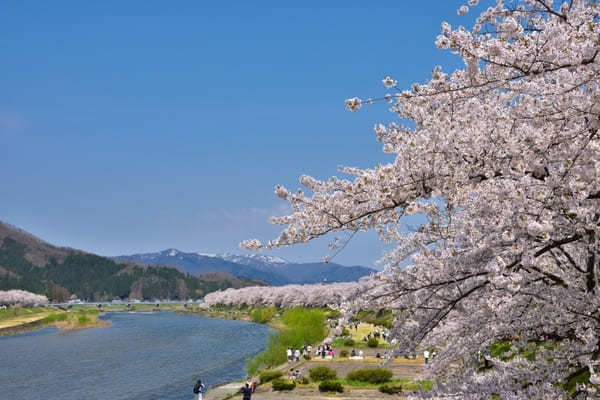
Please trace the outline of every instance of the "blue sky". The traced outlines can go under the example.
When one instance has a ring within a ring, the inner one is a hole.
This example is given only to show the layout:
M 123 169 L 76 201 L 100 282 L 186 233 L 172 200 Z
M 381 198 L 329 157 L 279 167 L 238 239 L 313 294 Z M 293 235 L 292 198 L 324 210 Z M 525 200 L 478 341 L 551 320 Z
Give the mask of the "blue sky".
M 384 104 L 376 104 L 353 114 L 343 110 L 346 97 L 376 97 L 386 93 L 380 79 L 389 74 L 403 87 L 426 80 L 435 64 L 450 70 L 461 66 L 459 58 L 436 49 L 434 43 L 442 21 L 470 26 L 473 16 L 457 17 L 456 9 L 466 1 L 345 1 L 341 2 L 159 1 L 4 1 L 0 14 L 0 145 L 0 220 L 14 224 L 52 243 L 107 255 L 161 250 L 170 247 L 188 251 L 242 253 L 237 244 L 247 238 L 271 239 L 279 230 L 266 222 L 268 215 L 281 212 L 285 205 L 272 192 L 276 183 L 297 189 L 299 176 L 306 173 L 323 179 L 335 174 L 338 164 L 367 167 L 389 160 L 375 140 L 373 125 L 395 120 Z M 372 266 L 383 250 L 372 233 L 359 235 L 335 262 Z M 328 253 L 325 240 L 273 253 L 297 261 L 317 261 Z

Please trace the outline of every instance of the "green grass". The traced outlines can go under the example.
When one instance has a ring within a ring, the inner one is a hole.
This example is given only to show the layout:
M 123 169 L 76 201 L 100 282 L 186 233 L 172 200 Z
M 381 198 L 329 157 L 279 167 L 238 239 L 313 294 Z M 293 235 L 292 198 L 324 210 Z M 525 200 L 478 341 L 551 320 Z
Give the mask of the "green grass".
M 252 309 L 250 313 L 251 318 L 253 322 L 264 324 L 269 322 L 275 317 L 278 312 L 278 308 L 272 306 L 270 307 L 260 307 Z
M 54 310 L 54 308 L 36 307 L 32 307 L 28 308 L 12 308 L 4 310 L 0 310 L 0 321 L 11 319 L 17 317 L 24 317 L 40 313 L 48 312 L 50 310 Z
M 284 326 L 279 332 L 272 332 L 269 336 L 266 350 L 255 357 L 247 361 L 247 369 L 250 374 L 256 374 L 258 370 L 264 367 L 271 367 L 282 364 L 287 361 L 286 354 L 287 348 L 300 349 L 305 343 L 312 344 L 318 343 L 324 339 L 326 334 L 325 323 L 325 315 L 324 310 L 299 307 L 285 310 L 281 316 L 281 321 Z
M 354 321 L 358 321 L 378 326 L 383 326 L 391 330 L 393 323 L 393 314 L 391 310 L 381 310 L 377 312 L 373 311 L 361 311 L 356 314 L 357 315 L 350 320 Z
M 45 317 L 43 320 L 44 323 L 51 323 L 59 321 L 66 321 L 68 317 L 67 313 L 65 312 L 60 312 L 58 313 L 53 313 Z
M 415 381 L 408 379 L 393 379 L 386 383 L 390 385 L 397 384 L 402 385 L 403 390 L 410 391 L 416 391 L 421 389 L 423 390 L 430 391 L 433 386 L 433 381 L 429 380 Z M 343 385 L 351 388 L 360 389 L 376 389 L 382 384 L 373 384 L 371 383 L 353 380 L 349 380 L 345 378 L 341 378 L 340 381 Z

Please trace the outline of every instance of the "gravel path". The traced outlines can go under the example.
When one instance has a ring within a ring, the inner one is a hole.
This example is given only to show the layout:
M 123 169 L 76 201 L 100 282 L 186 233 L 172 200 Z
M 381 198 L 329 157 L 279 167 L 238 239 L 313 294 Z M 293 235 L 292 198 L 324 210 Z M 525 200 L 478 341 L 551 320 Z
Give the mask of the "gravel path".
M 341 393 L 333 394 L 335 393 L 327 394 L 321 393 L 316 389 L 297 389 L 290 392 L 276 392 L 270 391 L 266 392 L 262 392 L 258 390 L 252 396 L 252 400 L 352 400 L 361 399 L 380 400 L 401 399 L 403 396 L 392 396 L 380 393 L 376 390 L 354 390 L 350 392 Z M 241 395 L 239 396 L 233 397 L 233 399 L 237 400 L 241 399 Z

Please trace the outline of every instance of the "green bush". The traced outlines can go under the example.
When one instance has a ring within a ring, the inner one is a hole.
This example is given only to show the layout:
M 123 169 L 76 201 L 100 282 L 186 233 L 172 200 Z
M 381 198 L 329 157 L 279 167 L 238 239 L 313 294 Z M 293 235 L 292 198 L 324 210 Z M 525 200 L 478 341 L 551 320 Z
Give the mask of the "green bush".
M 58 321 L 63 321 L 67 320 L 68 316 L 66 313 L 53 313 L 46 316 L 43 320 L 43 322 L 48 323 L 50 323 Z
M 355 345 L 354 339 L 348 338 L 343 341 L 344 346 L 351 347 Z
M 350 332 L 345 326 L 342 330 L 341 335 L 344 336 L 349 336 L 350 334 Z
M 257 323 L 261 323 L 263 324 L 269 322 L 277 313 L 277 309 L 274 307 L 263 307 L 259 308 L 255 308 L 251 311 L 250 316 L 253 321 Z
M 379 343 L 377 339 L 373 337 L 369 339 L 367 343 L 367 346 L 371 348 L 375 348 L 377 347 Z
M 297 384 L 292 380 L 278 378 L 274 380 L 273 379 L 272 384 L 273 390 L 279 391 L 288 390 L 293 390 Z
M 326 366 L 318 366 L 310 369 L 309 374 L 310 378 L 314 381 L 322 381 L 336 379 L 337 377 L 337 372 L 334 370 Z
M 340 353 L 340 357 L 343 357 L 344 358 L 348 357 L 348 351 L 346 350 L 342 350 Z
M 260 382 L 262 384 L 273 380 L 279 378 L 283 376 L 283 372 L 279 370 L 266 370 L 262 372 L 261 372 L 259 376 Z
M 306 385 L 310 383 L 309 379 L 306 377 L 303 377 L 296 379 L 296 381 L 299 385 L 300 384 Z
M 402 393 L 403 389 L 401 384 L 397 383 L 395 384 L 386 384 L 379 386 L 378 390 L 383 393 L 390 394 L 398 394 Z
M 90 318 L 86 315 L 84 314 L 77 316 L 79 324 L 83 324 L 88 323 L 90 322 Z
M 346 379 L 351 380 L 366 382 L 374 384 L 379 384 L 387 382 L 391 380 L 393 374 L 392 371 L 384 368 L 371 368 L 367 369 L 360 369 L 352 371 L 347 374 Z
M 342 383 L 336 380 L 325 380 L 320 383 L 318 388 L 320 392 L 343 392 L 343 388 Z

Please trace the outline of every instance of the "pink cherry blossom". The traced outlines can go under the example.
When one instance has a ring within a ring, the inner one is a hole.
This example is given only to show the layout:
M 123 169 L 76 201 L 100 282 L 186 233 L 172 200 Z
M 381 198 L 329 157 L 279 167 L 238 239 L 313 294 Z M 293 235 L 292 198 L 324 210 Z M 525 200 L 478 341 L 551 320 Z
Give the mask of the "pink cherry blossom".
M 544 399 L 568 397 L 561 384 L 577 373 L 589 372 L 592 384 L 600 380 L 600 300 L 598 284 L 600 253 L 600 39 L 600 6 L 593 1 L 498 0 L 482 11 L 471 30 L 444 24 L 435 45 L 461 57 L 466 67 L 447 73 L 436 67 L 428 81 L 382 99 L 390 101 L 399 121 L 374 129 L 385 152 L 396 156 L 392 162 L 365 169 L 341 167 L 341 176 L 322 181 L 304 176 L 301 182 L 305 190 L 288 193 L 292 214 L 270 219 L 284 228 L 280 236 L 268 243 L 271 248 L 306 242 L 325 235 L 374 230 L 381 240 L 394 246 L 382 258 L 386 270 L 359 284 L 354 300 L 341 298 L 345 311 L 382 305 L 395 311 L 396 319 L 392 334 L 398 341 L 397 353 L 423 346 L 437 347 L 437 356 L 426 370 L 440 382 L 433 392 L 422 396 L 462 399 L 490 398 L 495 393 L 503 399 Z M 472 364 L 474 354 L 500 340 L 510 340 L 515 357 L 508 361 L 493 359 L 494 369 L 479 373 Z M 420 214 L 428 220 L 415 231 L 405 229 L 403 215 Z M 538 346 L 535 361 L 517 356 L 545 338 L 552 338 L 552 346 Z M 575 398 L 597 397 L 596 388 L 585 382 L 578 384 Z M 349 111 L 358 111 L 362 102 L 357 97 L 346 101 Z M 261 248 L 260 240 L 247 241 L 248 248 Z M 303 287 L 285 295 L 302 297 Z M 294 299 L 278 300 L 282 304 L 294 304 Z M 458 14 L 467 13 L 468 6 L 462 6 Z

